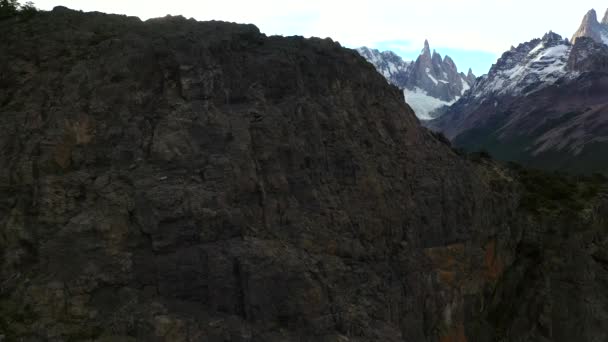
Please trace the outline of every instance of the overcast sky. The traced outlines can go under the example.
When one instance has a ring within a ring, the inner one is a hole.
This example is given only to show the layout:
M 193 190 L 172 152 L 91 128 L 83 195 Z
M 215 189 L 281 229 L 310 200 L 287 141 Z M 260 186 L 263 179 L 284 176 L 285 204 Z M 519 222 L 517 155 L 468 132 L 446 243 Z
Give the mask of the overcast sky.
M 58 4 L 76 9 L 133 15 L 144 19 L 172 14 L 204 20 L 212 19 L 255 24 L 266 34 L 296 35 L 330 37 L 348 47 L 367 46 L 394 50 L 407 58 L 414 58 L 421 49 L 424 39 L 428 39 L 432 48 L 443 54 L 447 53 L 452 56 L 461 71 L 472 66 L 477 75 L 485 73 L 498 56 L 511 46 L 539 37 L 550 30 L 569 38 L 578 27 L 585 13 L 592 8 L 596 8 L 600 21 L 608 6 L 608 2 L 596 0 L 451 0 L 348 0 L 196 0 L 166 0 L 162 1 L 138 0 L 36 0 L 34 5 L 43 9 L 51 9 Z

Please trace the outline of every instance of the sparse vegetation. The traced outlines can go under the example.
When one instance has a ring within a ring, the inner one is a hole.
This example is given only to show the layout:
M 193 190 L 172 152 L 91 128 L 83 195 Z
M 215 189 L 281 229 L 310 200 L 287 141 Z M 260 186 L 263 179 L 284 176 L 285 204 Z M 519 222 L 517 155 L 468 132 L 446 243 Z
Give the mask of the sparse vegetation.
M 19 5 L 16 0 L 0 0 L 0 19 L 16 15 L 18 11 Z
M 491 155 L 488 151 L 484 150 L 480 150 L 480 151 L 473 152 L 468 154 L 468 158 L 472 161 L 478 163 L 480 163 L 484 161 L 489 161 L 493 160 L 492 156 Z
M 430 130 L 431 135 L 436 139 L 441 142 L 450 147 L 452 146 L 451 142 L 450 141 L 442 132 Z
M 608 179 L 604 176 L 600 174 L 596 174 L 589 176 L 572 175 L 555 172 L 550 172 L 533 169 L 524 168 L 515 163 L 509 163 L 509 167 L 518 174 L 520 181 L 524 188 L 524 194 L 521 201 L 521 207 L 526 210 L 536 213 L 576 213 L 588 207 L 592 200 L 607 189 L 608 185 Z

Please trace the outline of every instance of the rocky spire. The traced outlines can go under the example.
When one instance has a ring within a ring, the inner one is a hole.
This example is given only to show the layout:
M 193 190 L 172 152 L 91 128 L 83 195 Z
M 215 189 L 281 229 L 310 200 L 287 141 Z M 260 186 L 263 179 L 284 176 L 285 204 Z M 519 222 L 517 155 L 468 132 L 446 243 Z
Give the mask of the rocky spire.
M 457 70 L 457 68 L 454 62 L 450 57 L 446 55 L 443 60 L 443 64 L 444 68 L 446 68 L 450 70 Z
M 422 51 L 421 50 L 421 55 L 431 55 L 430 48 L 428 40 L 425 39 L 424 43 L 424 47 Z
M 583 22 L 597 23 L 597 14 L 595 10 L 596 9 L 592 9 L 587 12 L 583 19 Z
M 422 50 L 420 55 L 417 59 L 415 63 L 415 67 L 419 70 L 421 74 L 426 72 L 427 68 L 431 70 L 433 69 L 433 54 L 431 54 L 430 46 L 428 40 L 425 40 L 423 50 Z
M 437 69 L 441 68 L 442 62 L 443 60 L 440 54 L 433 50 L 432 59 L 433 66 L 437 68 Z
M 476 78 L 476 77 L 473 73 L 472 69 L 470 67 L 466 76 L 466 77 L 470 85 L 471 85 L 475 82 Z
M 606 25 L 608 25 L 608 10 L 607 10 L 602 20 L 601 24 Z
M 566 41 L 560 35 L 553 32 L 554 31 L 550 31 L 542 37 L 542 41 L 545 47 L 553 46 L 565 43 Z
M 446 103 L 451 103 L 463 94 L 466 83 L 469 83 L 466 75 L 459 73 L 453 60 L 448 56 L 442 57 L 436 50 L 431 50 L 428 41 L 425 41 L 424 47 L 421 54 L 414 63 L 410 69 L 411 73 L 408 78 L 404 88 L 420 92 L 421 91 L 434 98 Z M 427 113 L 426 116 L 432 116 L 432 113 Z
M 466 89 L 473 84 L 470 77 L 458 71 L 455 62 L 448 56 L 443 57 L 437 51 L 431 50 L 429 43 L 426 39 L 420 54 L 414 62 L 405 62 L 394 54 L 387 51 L 383 52 L 363 47 L 356 50 L 374 66 L 391 83 L 404 90 L 406 100 L 415 110 L 417 115 L 421 118 L 428 119 L 439 113 L 437 109 L 445 105 L 449 105 L 461 97 Z M 428 97 L 438 100 L 429 104 Z M 420 96 L 422 94 L 427 96 Z
M 584 17 L 579 28 L 573 36 L 571 40 L 573 44 L 575 43 L 577 38 L 584 36 L 589 37 L 593 39 L 598 42 L 602 42 L 602 31 L 605 31 L 604 27 L 598 22 L 597 18 L 597 14 L 595 10 L 591 8 Z

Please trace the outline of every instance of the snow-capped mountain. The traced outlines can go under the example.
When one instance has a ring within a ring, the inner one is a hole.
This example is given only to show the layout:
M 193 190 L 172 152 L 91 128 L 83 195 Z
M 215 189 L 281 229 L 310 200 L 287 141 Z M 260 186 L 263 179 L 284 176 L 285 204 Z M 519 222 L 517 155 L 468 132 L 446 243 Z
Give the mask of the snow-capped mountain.
M 581 25 L 572 38 L 572 42 L 576 42 L 577 39 L 581 37 L 588 37 L 599 43 L 608 44 L 608 10 L 605 14 L 602 21 L 598 22 L 596 11 L 592 9 L 585 15 L 581 24 Z
M 514 160 L 536 167 L 584 172 L 608 172 L 608 159 L 603 152 L 608 146 L 608 46 L 603 41 L 589 35 L 576 35 L 573 43 L 550 31 L 540 39 L 535 39 L 512 48 L 501 56 L 486 75 L 479 78 L 471 88 L 439 118 L 425 123 L 431 129 L 443 132 L 456 146 L 471 150 L 485 149 L 499 159 Z M 593 21 L 596 12 L 588 12 L 583 23 Z
M 392 51 L 380 51 L 376 49 L 371 49 L 366 47 L 362 47 L 355 50 L 367 60 L 374 65 L 378 72 L 380 72 L 390 83 L 398 86 L 405 83 L 407 79 L 407 70 L 412 62 L 406 61 Z
M 383 52 L 365 47 L 357 49 L 360 54 L 376 67 L 378 71 L 386 77 L 389 82 L 403 89 L 405 100 L 412 108 L 420 119 L 428 120 L 438 116 L 449 106 L 459 99 L 473 84 L 476 78 L 470 68 L 467 75 L 458 70 L 453 60 L 448 56 L 443 57 L 438 53 L 430 50 L 429 42 L 425 41 L 424 47 L 416 61 L 408 63 L 392 52 L 388 51 Z
M 429 127 L 440 130 L 450 139 L 454 138 L 465 131 L 486 123 L 492 117 L 499 107 L 515 99 L 527 96 L 542 89 L 557 83 L 576 78 L 579 74 L 570 61 L 570 57 L 573 46 L 568 40 L 553 32 L 549 32 L 540 39 L 535 39 L 512 48 L 501 56 L 486 75 L 480 77 L 467 93 L 458 101 L 446 111 L 445 115 L 438 119 L 428 123 Z M 583 44 L 590 39 L 581 37 L 579 44 Z
M 515 96 L 527 94 L 552 84 L 562 77 L 568 74 L 567 65 L 572 45 L 556 33 L 549 32 L 541 39 L 537 39 L 521 44 L 516 48 L 512 48 L 503 54 L 501 58 L 491 68 L 487 75 L 480 77 L 471 90 L 470 96 L 476 99 L 484 99 L 504 95 Z M 569 76 L 574 76 L 570 72 Z

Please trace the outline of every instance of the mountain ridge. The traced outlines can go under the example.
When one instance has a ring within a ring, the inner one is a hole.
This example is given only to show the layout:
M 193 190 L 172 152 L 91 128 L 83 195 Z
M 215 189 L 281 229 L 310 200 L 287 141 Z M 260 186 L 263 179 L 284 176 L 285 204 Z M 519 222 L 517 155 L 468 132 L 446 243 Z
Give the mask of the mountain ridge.
M 535 39 L 519 45 L 504 53 L 486 75 L 478 79 L 471 91 L 447 110 L 444 116 L 427 124 L 433 129 L 441 131 L 458 146 L 471 150 L 486 149 L 500 159 L 517 161 L 536 167 L 581 173 L 608 172 L 608 159 L 597 153 L 608 137 L 608 131 L 605 126 L 605 104 L 607 100 L 602 94 L 607 88 L 604 80 L 608 61 L 608 46 L 602 40 L 592 36 L 586 29 L 589 23 L 597 23 L 596 12 L 592 10 L 585 15 L 582 26 L 573 37 L 573 43 L 552 32 L 545 34 L 542 39 Z
M 382 52 L 364 47 L 356 49 L 360 54 L 376 67 L 378 71 L 386 77 L 389 82 L 404 90 L 405 101 L 412 107 L 419 119 L 427 120 L 439 115 L 442 110 L 453 103 L 465 93 L 475 81 L 475 76 L 470 68 L 467 74 L 458 71 L 457 67 L 453 60 L 448 56 L 443 57 L 434 50 L 431 52 L 429 41 L 425 40 L 423 50 L 414 62 L 406 62 L 392 52 Z

